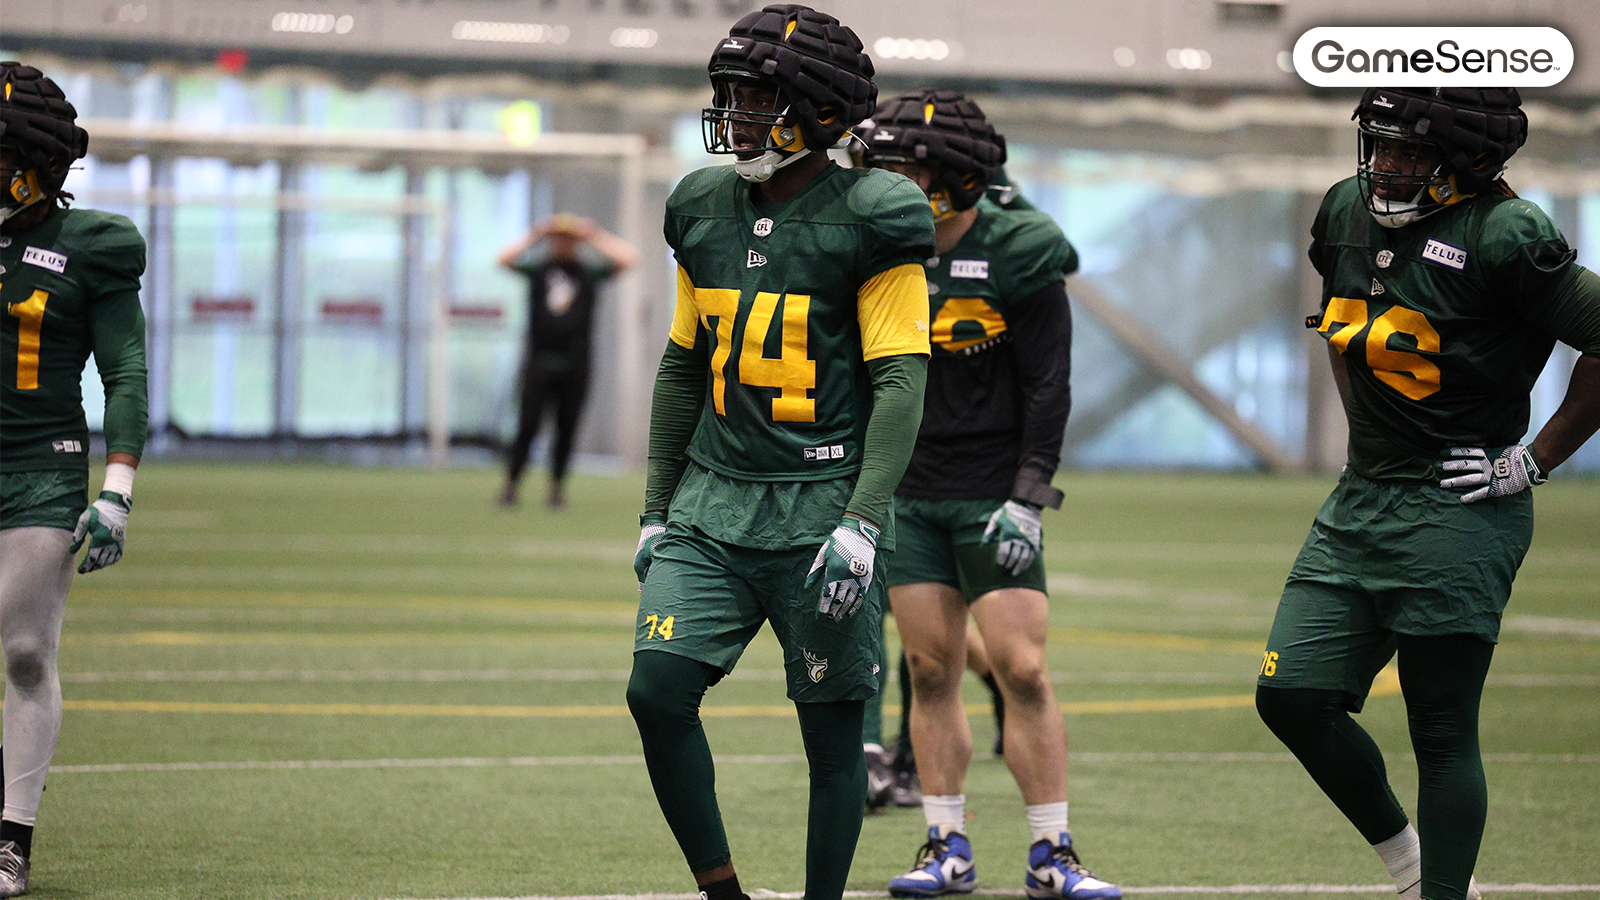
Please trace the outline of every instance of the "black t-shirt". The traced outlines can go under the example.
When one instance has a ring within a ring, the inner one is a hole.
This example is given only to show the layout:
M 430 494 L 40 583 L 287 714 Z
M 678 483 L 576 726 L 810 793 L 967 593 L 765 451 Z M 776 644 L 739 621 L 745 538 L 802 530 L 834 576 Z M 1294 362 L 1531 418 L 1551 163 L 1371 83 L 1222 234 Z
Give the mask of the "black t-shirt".
M 597 290 L 600 284 L 616 272 L 616 264 L 590 248 L 580 245 L 575 258 L 564 260 L 551 259 L 548 245 L 542 242 L 533 245 L 513 260 L 512 266 L 529 278 L 528 346 L 532 355 L 554 353 L 577 357 L 588 357 Z

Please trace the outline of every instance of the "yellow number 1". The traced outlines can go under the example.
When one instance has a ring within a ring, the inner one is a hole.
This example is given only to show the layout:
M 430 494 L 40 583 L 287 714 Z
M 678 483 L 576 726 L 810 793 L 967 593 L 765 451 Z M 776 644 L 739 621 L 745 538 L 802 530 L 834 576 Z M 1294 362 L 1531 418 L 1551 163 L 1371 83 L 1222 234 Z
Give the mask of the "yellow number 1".
M 17 359 L 17 390 L 35 390 L 39 388 L 38 377 L 42 327 L 45 308 L 50 295 L 42 290 L 35 290 L 27 301 L 15 304 L 7 304 L 6 313 L 19 319 Z

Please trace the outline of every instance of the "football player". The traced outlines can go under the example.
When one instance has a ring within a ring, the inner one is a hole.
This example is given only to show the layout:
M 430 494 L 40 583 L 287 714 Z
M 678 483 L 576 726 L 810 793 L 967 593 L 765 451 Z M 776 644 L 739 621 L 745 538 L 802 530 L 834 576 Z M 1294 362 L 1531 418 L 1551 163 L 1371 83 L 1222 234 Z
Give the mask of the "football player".
M 1321 311 L 1306 321 L 1326 342 L 1349 424 L 1348 464 L 1322 508 L 1287 578 L 1259 674 L 1256 706 L 1262 719 L 1377 852 L 1405 899 L 1454 900 L 1477 896 L 1472 879 L 1486 818 L 1487 792 L 1477 736 L 1481 693 L 1514 577 L 1533 536 L 1532 488 L 1572 454 L 1600 426 L 1600 278 L 1574 262 L 1574 252 L 1540 207 L 1517 196 L 1502 175 L 1507 161 L 1525 140 L 1527 123 L 1515 88 L 1371 88 L 1358 103 L 1357 173 L 1329 189 L 1311 227 L 1310 259 L 1323 279 Z M 1419 775 L 1415 828 L 1390 789 L 1380 749 L 1350 715 L 1360 711 L 1376 673 L 1395 656 Z M 1562 404 L 1529 445 L 1520 443 L 1529 426 L 1530 392 L 1558 339 L 1582 351 Z
M 879 690 L 882 590 L 878 552 L 893 545 L 892 497 L 916 438 L 928 352 L 927 292 L 921 261 L 933 252 L 933 217 L 916 185 L 887 172 L 836 166 L 825 153 L 874 108 L 873 66 L 856 34 L 831 16 L 795 4 L 775 4 L 739 19 L 708 63 L 714 104 L 702 113 L 707 151 L 733 156 L 733 165 L 703 169 L 684 177 L 667 201 L 664 234 L 678 261 L 678 306 L 654 388 L 647 486 L 636 565 L 641 588 L 633 670 L 627 692 L 658 801 L 704 896 L 711 900 L 742 898 L 714 790 L 712 758 L 698 712 L 704 692 L 732 669 L 748 642 L 769 621 L 779 641 L 810 767 L 805 895 L 812 900 L 839 900 L 861 828 L 867 779 L 862 747 L 864 705 Z
M 983 639 L 1005 706 L 1004 757 L 1023 796 L 1032 837 L 1023 879 L 1030 898 L 1120 898 L 1119 888 L 1094 876 L 1079 860 L 1068 828 L 1066 732 L 1045 659 L 1048 605 L 1041 549 L 1041 510 L 1060 507 L 1062 492 L 1052 486 L 1069 409 L 1071 318 L 1064 277 L 1077 269 L 1076 253 L 1050 217 L 1025 207 L 1005 209 L 984 197 L 1006 158 L 1005 142 L 974 102 L 956 92 L 927 90 L 902 95 L 881 105 L 864 133 L 863 163 L 903 174 L 922 187 L 936 222 L 936 255 L 926 261 L 933 342 L 923 416 L 914 454 L 896 493 L 898 542 L 887 562 L 890 599 L 910 666 L 912 688 L 911 737 L 922 787 L 927 836 L 911 870 L 888 883 L 894 897 L 926 897 L 974 890 L 976 878 L 965 822 L 964 778 L 972 756 L 972 741 L 961 693 L 969 613 Z
M 4 809 L 0 816 L 0 897 L 18 896 L 28 888 L 33 827 L 63 714 L 56 656 L 75 552 L 87 542 L 89 550 L 76 571 L 84 574 L 115 563 L 122 555 L 134 476 L 146 435 L 147 412 L 144 322 L 138 295 L 145 259 L 144 242 L 132 223 L 122 216 L 67 207 L 71 195 L 61 190 L 70 165 L 86 154 L 87 133 L 75 124 L 76 112 L 56 84 L 33 67 L 0 61 L 0 318 L 0 636 L 6 680 L 3 720 Z M 105 387 L 104 427 L 107 451 L 104 487 L 92 505 L 87 502 L 89 438 L 81 396 L 81 377 L 92 353 Z

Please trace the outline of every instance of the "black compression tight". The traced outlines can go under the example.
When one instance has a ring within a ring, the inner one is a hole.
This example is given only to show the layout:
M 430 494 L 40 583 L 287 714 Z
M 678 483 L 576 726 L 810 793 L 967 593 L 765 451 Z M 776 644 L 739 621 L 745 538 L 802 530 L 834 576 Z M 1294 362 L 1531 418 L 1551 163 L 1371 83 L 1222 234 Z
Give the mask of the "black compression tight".
M 1422 896 L 1428 900 L 1463 900 L 1481 842 L 1488 803 L 1478 740 L 1478 710 L 1494 645 L 1472 636 L 1413 637 L 1398 636 L 1399 672 L 1419 774 L 1417 826 L 1422 847 Z M 1408 822 L 1388 783 L 1380 750 L 1345 709 L 1346 694 L 1332 690 L 1261 688 L 1257 692 L 1257 707 L 1263 721 L 1294 754 L 1315 781 L 1372 845 L 1398 834 Z

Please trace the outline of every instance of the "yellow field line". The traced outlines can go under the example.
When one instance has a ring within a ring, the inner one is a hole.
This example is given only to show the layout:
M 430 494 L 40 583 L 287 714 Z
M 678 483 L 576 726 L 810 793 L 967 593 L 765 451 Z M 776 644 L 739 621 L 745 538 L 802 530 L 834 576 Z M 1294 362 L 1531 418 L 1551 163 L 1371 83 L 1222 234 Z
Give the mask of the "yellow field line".
M 568 643 L 576 638 L 621 643 L 632 637 L 621 631 L 591 632 L 553 631 L 547 628 L 525 628 L 506 632 L 390 632 L 376 633 L 175 631 L 171 630 L 103 633 L 70 632 L 62 636 L 63 645 L 130 646 L 284 645 L 329 646 L 407 646 L 472 643 L 547 643 L 556 638 Z M 1181 635 L 1052 627 L 1048 635 L 1055 646 L 1094 645 L 1191 652 L 1212 652 L 1258 656 L 1262 651 L 1262 642 L 1188 637 Z
M 400 633 L 337 634 L 298 632 L 206 632 L 150 631 L 104 634 L 69 633 L 62 636 L 62 645 L 159 646 L 296 645 L 326 647 L 351 646 L 427 646 L 481 643 L 488 644 L 547 644 L 555 640 L 565 644 L 584 642 L 623 644 L 630 636 L 614 632 L 596 633 L 528 629 L 509 633 L 404 632 Z
M 109 712 L 265 715 L 408 716 L 518 718 L 620 718 L 630 716 L 626 707 L 621 705 L 587 706 L 472 705 L 319 703 L 278 703 L 155 701 L 69 700 L 62 703 L 66 710 Z M 1158 698 L 1111 701 L 1081 701 L 1060 703 L 1061 711 L 1070 714 L 1100 714 L 1191 711 L 1242 708 L 1254 705 L 1254 694 L 1180 698 Z M 788 718 L 796 713 L 791 705 L 704 706 L 700 714 L 706 718 Z M 1378 675 L 1371 692 L 1374 697 L 1398 693 L 1399 683 L 1392 666 Z M 968 714 L 987 714 L 991 708 L 986 704 L 968 704 Z M 890 705 L 884 712 L 890 715 L 898 714 L 898 709 Z

